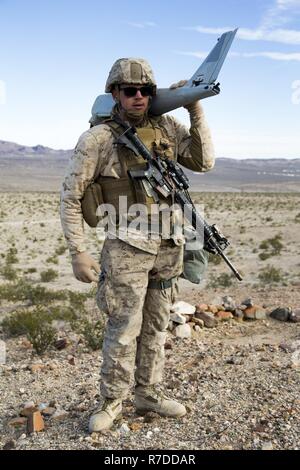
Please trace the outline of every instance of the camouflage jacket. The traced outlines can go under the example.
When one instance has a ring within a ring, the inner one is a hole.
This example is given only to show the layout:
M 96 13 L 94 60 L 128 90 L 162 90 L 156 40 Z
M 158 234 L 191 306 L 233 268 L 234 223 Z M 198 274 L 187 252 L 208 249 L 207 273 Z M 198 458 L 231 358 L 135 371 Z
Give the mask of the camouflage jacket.
M 86 251 L 84 236 L 84 225 L 81 208 L 81 202 L 85 189 L 93 179 L 97 170 L 104 176 L 120 178 L 121 170 L 117 149 L 113 146 L 114 138 L 110 128 L 103 123 L 88 130 L 81 135 L 72 156 L 62 185 L 61 196 L 61 207 L 60 212 L 63 231 L 71 254 Z M 171 115 L 164 115 L 159 118 L 159 124 L 164 130 L 168 137 L 175 147 L 175 155 L 179 163 L 190 170 L 197 172 L 204 172 L 213 168 L 215 159 L 211 136 L 203 111 L 196 115 L 190 114 L 191 126 L 189 130 Z M 151 253 L 156 253 L 158 244 L 147 239 L 127 239 L 128 243 Z

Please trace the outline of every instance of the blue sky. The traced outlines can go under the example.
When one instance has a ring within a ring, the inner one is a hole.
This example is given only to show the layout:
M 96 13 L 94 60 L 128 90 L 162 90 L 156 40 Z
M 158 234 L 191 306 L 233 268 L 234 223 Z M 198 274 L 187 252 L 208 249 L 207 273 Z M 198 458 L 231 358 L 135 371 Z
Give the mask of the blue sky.
M 190 77 L 216 42 L 222 32 L 236 27 L 240 28 L 219 77 L 221 84 L 221 94 L 202 101 L 213 136 L 217 156 L 241 158 L 300 157 L 300 0 L 187 0 L 157 1 L 115 0 L 111 3 L 93 0 L 86 2 L 74 0 L 0 0 L 0 139 L 31 145 L 41 144 L 56 148 L 73 148 L 81 132 L 88 128 L 91 107 L 97 95 L 103 93 L 107 75 L 112 64 L 119 57 L 144 57 L 152 64 L 159 87 L 165 87 L 181 79 Z M 187 112 L 181 108 L 172 113 L 188 125 Z

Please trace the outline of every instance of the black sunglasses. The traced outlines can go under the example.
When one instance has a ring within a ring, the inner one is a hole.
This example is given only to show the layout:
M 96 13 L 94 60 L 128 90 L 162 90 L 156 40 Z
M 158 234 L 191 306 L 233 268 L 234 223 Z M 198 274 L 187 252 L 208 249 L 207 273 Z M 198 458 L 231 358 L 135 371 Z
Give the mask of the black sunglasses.
M 151 86 L 144 86 L 140 87 L 128 86 L 129 87 L 124 87 L 120 88 L 124 93 L 126 97 L 132 97 L 136 96 L 137 92 L 140 91 L 141 95 L 144 97 L 153 96 L 153 87 Z

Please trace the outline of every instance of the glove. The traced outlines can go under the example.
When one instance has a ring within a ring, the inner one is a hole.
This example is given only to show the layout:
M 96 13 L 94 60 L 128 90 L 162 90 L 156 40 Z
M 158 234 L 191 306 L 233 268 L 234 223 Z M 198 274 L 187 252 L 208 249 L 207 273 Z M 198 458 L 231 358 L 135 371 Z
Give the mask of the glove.
M 74 275 L 76 279 L 82 282 L 88 283 L 93 282 L 98 282 L 98 277 L 94 271 L 98 274 L 100 273 L 100 265 L 86 252 L 82 252 L 76 254 L 72 256 L 72 266 Z
M 187 82 L 187 80 L 181 80 L 178 82 L 173 84 L 168 88 L 172 90 L 173 89 L 174 89 L 184 86 Z

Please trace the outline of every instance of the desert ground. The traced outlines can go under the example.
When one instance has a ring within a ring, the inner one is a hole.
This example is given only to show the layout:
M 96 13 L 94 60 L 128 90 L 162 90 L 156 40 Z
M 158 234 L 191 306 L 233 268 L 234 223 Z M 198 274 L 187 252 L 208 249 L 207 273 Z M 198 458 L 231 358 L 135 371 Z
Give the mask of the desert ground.
M 259 193 L 255 192 L 215 193 L 193 193 L 194 201 L 204 205 L 205 218 L 211 223 L 216 223 L 231 242 L 226 254 L 243 275 L 242 283 L 233 278 L 226 264 L 213 258 L 209 264 L 205 280 L 199 286 L 181 280 L 178 300 L 183 300 L 193 305 L 200 304 L 219 305 L 223 296 L 230 296 L 238 305 L 249 297 L 267 313 L 264 319 L 248 321 L 233 319 L 218 322 L 215 328 L 198 328 L 190 338 L 181 338 L 168 331 L 164 392 L 186 403 L 188 414 L 180 420 L 169 420 L 150 413 L 146 418 L 135 415 L 131 394 L 125 404 L 123 418 L 111 430 L 99 435 L 89 435 L 87 431 L 88 418 L 99 401 L 99 370 L 101 362 L 101 350 L 97 349 L 106 316 L 99 311 L 94 298 L 96 285 L 81 283 L 74 278 L 59 219 L 59 194 L 46 192 L 1 192 L 0 197 L 0 302 L 0 335 L 2 350 L 0 393 L 0 448 L 11 449 L 236 449 L 300 449 L 300 407 L 299 384 L 300 360 L 300 323 L 277 321 L 268 315 L 276 307 L 300 308 L 300 193 Z M 28 329 L 36 327 L 34 322 L 23 331 L 20 325 L 25 316 L 33 312 L 45 320 L 49 328 L 49 347 L 38 353 Z M 25 418 L 20 419 L 20 412 L 30 402 L 43 411 L 45 428 L 42 432 L 28 432 Z M 101 248 L 94 229 L 85 226 L 88 251 L 98 260 Z

